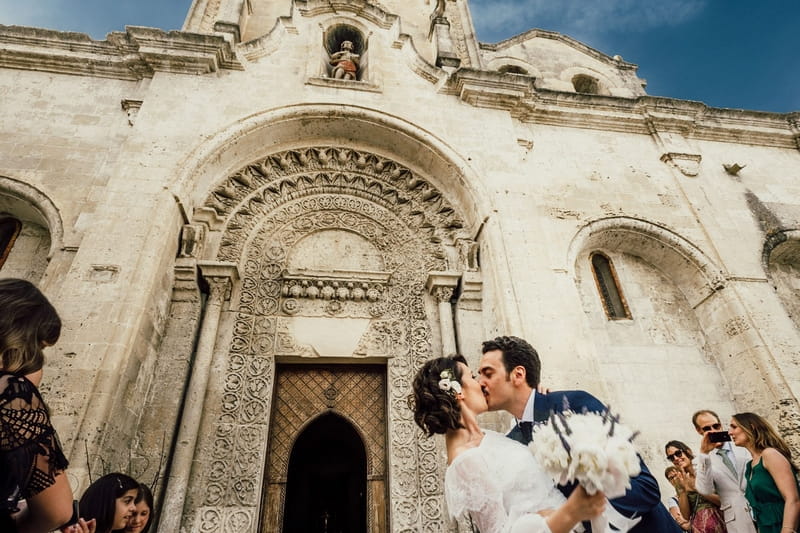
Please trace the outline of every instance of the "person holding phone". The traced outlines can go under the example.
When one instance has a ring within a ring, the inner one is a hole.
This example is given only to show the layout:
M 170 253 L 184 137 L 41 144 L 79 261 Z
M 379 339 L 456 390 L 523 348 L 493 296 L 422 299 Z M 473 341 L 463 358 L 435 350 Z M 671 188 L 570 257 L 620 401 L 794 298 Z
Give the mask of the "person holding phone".
M 695 472 L 692 462 L 693 454 L 690 448 L 683 442 L 674 440 L 668 442 L 665 446 L 667 461 L 672 463 L 677 469 L 677 474 L 670 480 L 676 490 L 681 514 L 689 520 L 692 533 L 726 533 L 725 523 L 719 508 L 720 500 L 718 496 L 714 494 L 703 495 L 698 492 L 695 485 Z
M 717 414 L 713 411 L 706 409 L 693 413 L 692 422 L 697 432 L 701 436 L 700 451 L 693 461 L 696 475 L 695 486 L 700 495 L 717 494 L 720 500 L 720 507 L 729 533 L 756 533 L 749 504 L 745 497 L 745 468 L 751 457 L 747 449 L 733 444 L 729 434 L 723 427 Z

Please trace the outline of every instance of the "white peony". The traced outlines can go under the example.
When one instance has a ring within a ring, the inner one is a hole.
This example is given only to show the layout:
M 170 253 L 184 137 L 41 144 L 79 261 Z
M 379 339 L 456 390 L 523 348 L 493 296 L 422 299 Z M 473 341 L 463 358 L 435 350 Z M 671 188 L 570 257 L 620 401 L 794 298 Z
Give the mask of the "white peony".
M 591 494 L 601 490 L 609 498 L 620 497 L 630 485 L 630 478 L 640 473 L 640 462 L 632 442 L 634 434 L 627 428 L 613 421 L 610 417 L 592 413 L 578 414 L 568 411 L 550 418 L 550 423 L 538 425 L 535 429 L 535 436 L 529 447 L 544 470 L 560 485 L 577 481 Z

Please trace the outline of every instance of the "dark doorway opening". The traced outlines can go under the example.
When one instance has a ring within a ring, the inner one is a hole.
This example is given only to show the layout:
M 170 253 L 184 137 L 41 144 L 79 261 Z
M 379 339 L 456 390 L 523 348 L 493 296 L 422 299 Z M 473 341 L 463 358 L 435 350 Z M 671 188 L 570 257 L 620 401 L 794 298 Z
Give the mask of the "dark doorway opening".
M 315 420 L 298 436 L 291 453 L 287 479 L 287 489 L 283 529 L 285 533 L 366 533 L 366 451 L 362 440 L 352 425 L 342 417 L 332 413 L 326 413 Z

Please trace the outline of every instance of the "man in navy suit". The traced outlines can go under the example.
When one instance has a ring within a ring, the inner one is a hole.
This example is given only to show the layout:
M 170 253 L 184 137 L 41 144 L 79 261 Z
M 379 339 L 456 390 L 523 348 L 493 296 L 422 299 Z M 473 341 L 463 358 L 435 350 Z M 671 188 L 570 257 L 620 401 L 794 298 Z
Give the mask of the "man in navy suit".
M 479 368 L 479 381 L 486 397 L 489 410 L 505 410 L 516 418 L 517 424 L 507 436 L 526 445 L 532 440 L 532 424 L 547 421 L 552 411 L 559 412 L 567 408 L 576 412 L 589 411 L 602 412 L 606 407 L 595 397 L 584 391 L 564 391 L 541 394 L 536 391 L 539 384 L 541 365 L 537 352 L 529 343 L 519 337 L 503 336 L 483 343 L 482 350 L 483 354 Z M 658 484 L 640 457 L 641 474 L 631 479 L 631 487 L 624 496 L 609 501 L 614 508 L 627 518 L 642 517 L 641 521 L 629 531 L 637 533 L 681 533 L 681 529 L 661 502 Z M 567 496 L 574 490 L 575 484 L 558 488 Z

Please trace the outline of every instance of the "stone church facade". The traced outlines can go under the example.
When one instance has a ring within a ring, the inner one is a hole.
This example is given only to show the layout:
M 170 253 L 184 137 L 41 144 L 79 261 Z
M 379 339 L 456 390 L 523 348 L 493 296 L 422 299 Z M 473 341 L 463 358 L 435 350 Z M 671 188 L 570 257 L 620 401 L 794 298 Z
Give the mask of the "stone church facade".
M 43 389 L 68 456 L 73 487 L 82 491 L 91 475 L 122 470 L 156 485 L 160 533 L 310 531 L 456 531 L 443 503 L 443 442 L 421 435 L 405 402 L 415 369 L 431 356 L 460 352 L 476 363 L 483 340 L 502 333 L 527 337 L 540 352 L 547 386 L 591 390 L 642 432 L 640 449 L 655 473 L 663 467 L 663 443 L 674 438 L 696 443 L 689 416 L 698 408 L 712 408 L 724 416 L 747 410 L 768 415 L 798 450 L 800 375 L 800 115 L 710 108 L 701 103 L 647 95 L 634 65 L 557 33 L 536 29 L 494 45 L 476 41 L 467 0 L 194 0 L 181 32 L 132 27 L 96 42 L 82 34 L 0 26 L 0 276 L 25 277 L 39 284 L 63 315 L 65 330 L 49 353 Z M 501 430 L 509 420 L 487 414 L 485 424 Z

